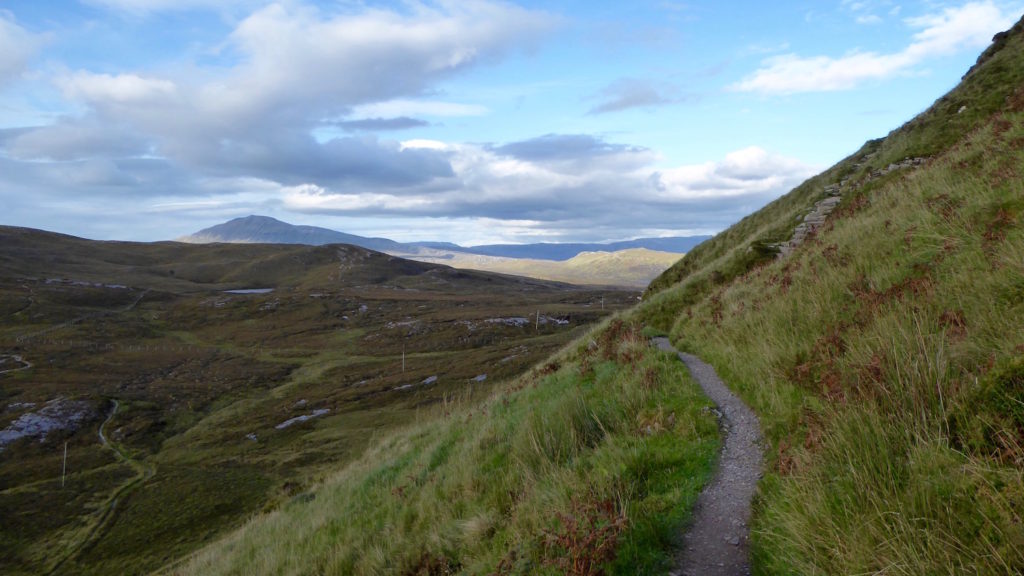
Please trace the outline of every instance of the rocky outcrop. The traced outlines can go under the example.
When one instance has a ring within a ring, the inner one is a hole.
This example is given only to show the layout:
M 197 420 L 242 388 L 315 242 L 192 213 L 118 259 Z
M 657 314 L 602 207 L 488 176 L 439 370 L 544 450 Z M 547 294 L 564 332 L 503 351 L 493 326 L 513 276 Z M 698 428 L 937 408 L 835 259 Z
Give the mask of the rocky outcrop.
M 852 184 L 848 179 L 824 187 L 825 198 L 815 203 L 811 211 L 802 218 L 801 223 L 797 225 L 790 240 L 777 245 L 778 251 L 777 258 L 785 258 L 790 254 L 820 227 L 824 224 L 829 214 L 841 203 L 843 194 L 849 191 L 858 189 L 867 183 L 882 177 L 892 172 L 919 167 L 926 162 L 928 158 L 906 158 L 897 163 L 891 163 L 887 167 L 870 171 L 868 176 Z M 862 166 L 869 160 L 871 156 L 865 156 L 853 165 L 858 168 Z
M 43 408 L 35 412 L 28 412 L 21 415 L 0 432 L 0 452 L 6 445 L 22 438 L 39 438 L 40 442 L 44 441 L 49 433 L 55 431 L 76 431 L 82 423 L 93 415 L 89 403 L 82 401 L 73 401 L 62 398 L 58 398 L 46 403 Z M 29 406 L 28 402 L 22 406 Z

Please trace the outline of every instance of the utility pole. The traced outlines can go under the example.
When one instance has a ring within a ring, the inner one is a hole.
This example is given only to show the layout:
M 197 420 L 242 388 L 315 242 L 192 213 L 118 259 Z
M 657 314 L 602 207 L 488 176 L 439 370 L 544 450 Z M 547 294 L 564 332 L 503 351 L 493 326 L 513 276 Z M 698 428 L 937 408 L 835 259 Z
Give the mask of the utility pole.
M 406 357 L 405 346 L 403 343 L 402 358 L 402 373 L 406 372 L 405 371 L 406 363 Z
M 535 325 L 535 331 L 539 331 L 539 325 L 540 313 L 538 309 L 536 316 Z
M 62 473 L 62 481 L 61 485 L 63 489 L 65 484 L 66 472 L 67 447 L 68 444 L 66 440 L 64 447 L 64 453 Z

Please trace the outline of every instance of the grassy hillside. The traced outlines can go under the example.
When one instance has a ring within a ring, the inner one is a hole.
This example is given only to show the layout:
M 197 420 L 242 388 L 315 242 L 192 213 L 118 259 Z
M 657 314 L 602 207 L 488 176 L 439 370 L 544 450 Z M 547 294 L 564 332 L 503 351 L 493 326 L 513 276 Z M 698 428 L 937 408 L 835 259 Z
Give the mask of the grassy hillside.
M 642 289 L 681 258 L 680 254 L 638 248 L 609 252 L 583 252 L 568 260 L 560 261 L 510 258 L 454 253 L 449 253 L 436 259 L 426 256 L 408 256 L 417 261 L 441 263 L 463 269 L 486 271 L 523 276 L 580 285 L 618 286 Z
M 759 414 L 770 445 L 769 469 L 761 484 L 753 528 L 755 570 L 762 574 L 1020 574 L 1024 569 L 1024 268 L 1024 31 L 1021 24 L 997 39 L 960 86 L 923 114 L 698 247 L 651 284 L 642 304 L 626 314 L 627 322 L 603 326 L 475 409 L 453 406 L 439 419 L 397 434 L 293 504 L 266 515 L 168 571 L 180 574 L 302 573 L 307 572 L 430 574 L 459 573 L 534 574 L 654 573 L 664 571 L 667 549 L 708 469 L 714 424 L 678 363 L 645 347 L 638 326 L 669 333 L 676 344 L 707 359 Z M 833 182 L 845 181 L 842 203 L 820 230 L 785 259 L 777 259 L 778 248 Z M 922 166 L 880 174 L 879 170 L 906 158 L 927 158 Z
M 1020 574 L 1024 568 L 1024 235 L 1024 20 L 983 54 L 963 83 L 926 112 L 695 249 L 652 284 L 642 305 L 573 342 L 524 375 L 493 387 L 483 400 L 448 394 L 420 410 L 363 413 L 365 421 L 395 413 L 406 422 L 381 432 L 367 452 L 319 460 L 321 475 L 294 490 L 281 487 L 264 511 L 227 536 L 208 530 L 209 544 L 197 553 L 174 560 L 187 546 L 170 547 L 163 572 L 177 574 L 396 573 L 623 574 L 664 573 L 675 537 L 710 469 L 717 445 L 714 417 L 677 360 L 649 348 L 645 334 L 664 330 L 677 346 L 700 355 L 759 413 L 769 444 L 769 467 L 761 484 L 753 525 L 754 565 L 759 574 Z M 359 334 L 314 340 L 278 360 L 298 363 L 310 353 L 319 361 L 292 370 L 290 383 L 266 396 L 266 404 L 238 404 L 207 419 L 192 436 L 183 435 L 168 485 L 262 486 L 279 480 L 248 477 L 251 462 L 274 461 L 279 472 L 303 460 L 283 450 L 259 458 L 223 457 L 216 464 L 238 473 L 227 479 L 198 476 L 184 466 L 195 449 L 216 450 L 229 438 L 214 433 L 253 406 L 271 406 L 282 416 L 311 382 L 322 382 L 326 365 L 344 375 L 341 388 L 311 387 L 333 401 L 361 399 L 351 363 L 378 345 L 393 363 L 398 340 Z M 842 201 L 823 227 L 783 260 L 775 245 L 786 240 L 830 183 L 844 181 Z M 315 424 L 305 446 L 333 445 L 347 418 Z M 427 305 L 408 291 L 415 281 L 403 273 L 386 284 L 406 287 L 389 305 L 406 298 Z M 474 353 L 472 342 L 453 354 L 430 357 L 441 367 Z M 880 170 L 905 158 L 927 158 L 919 167 L 882 174 Z M 321 356 L 335 343 L 360 343 L 342 358 Z M 200 501 L 190 512 L 198 517 L 209 509 Z M 226 339 L 217 341 L 223 351 L 238 350 Z
M 868 142 L 859 152 L 696 249 L 653 283 L 635 316 L 670 333 L 675 344 L 708 360 L 760 415 L 774 454 L 755 515 L 755 563 L 762 574 L 1018 574 L 1024 571 L 1024 380 L 1024 190 L 1024 20 L 996 41 L 956 89 L 885 139 Z M 824 193 L 825 185 L 849 179 L 842 202 L 821 230 L 786 259 L 776 260 L 772 244 L 787 239 L 796 223 Z M 871 178 L 870 173 L 906 157 L 928 157 L 924 166 Z
M 635 301 L 635 293 L 594 290 L 407 261 L 349 246 L 192 245 L 93 242 L 34 230 L 0 227 L 0 519 L 0 574 L 144 574 L 195 549 L 259 511 L 275 509 L 361 455 L 377 439 L 426 418 L 438 406 L 456 399 L 470 407 L 566 344 L 604 316 Z M 38 421 L 62 406 L 58 419 L 75 425 L 7 442 L 8 437 L 30 419 Z M 68 443 L 67 482 L 61 480 L 64 441 Z M 274 288 L 266 293 L 229 293 L 227 289 Z M 101 426 L 110 445 L 106 448 L 99 439 Z
M 668 549 L 706 477 L 717 448 L 716 424 L 698 390 L 685 376 L 682 364 L 669 355 L 654 351 L 636 328 L 617 322 L 572 346 L 478 407 L 451 406 L 435 420 L 392 436 L 308 494 L 273 513 L 255 518 L 248 525 L 167 572 L 178 574 L 596 574 L 660 574 L 667 568 Z

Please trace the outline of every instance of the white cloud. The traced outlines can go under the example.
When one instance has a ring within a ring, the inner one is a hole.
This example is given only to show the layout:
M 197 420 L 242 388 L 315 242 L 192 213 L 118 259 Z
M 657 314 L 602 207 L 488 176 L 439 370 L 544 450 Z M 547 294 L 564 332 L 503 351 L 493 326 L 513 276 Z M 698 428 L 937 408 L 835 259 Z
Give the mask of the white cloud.
M 174 96 L 177 90 L 175 84 L 169 80 L 154 78 L 145 78 L 132 74 L 108 75 L 81 71 L 59 78 L 57 82 L 67 96 L 101 106 L 109 103 L 124 104 L 151 103 L 156 100 L 162 100 Z
M 130 157 L 142 155 L 148 151 L 146 143 L 138 137 L 110 126 L 81 121 L 77 122 L 60 121 L 52 125 L 25 131 L 6 142 L 6 153 L 12 158 L 28 160 L 48 160 L 65 161 L 92 158 Z
M 994 34 L 1007 28 L 1014 23 L 1014 13 L 1002 9 L 990 0 L 980 2 L 971 2 L 959 7 L 945 8 L 940 13 L 904 20 L 910 27 L 920 29 L 912 38 L 912 42 L 902 51 L 890 54 L 871 52 L 853 52 L 840 57 L 821 56 L 807 57 L 790 54 L 766 59 L 756 72 L 732 86 L 733 90 L 777 94 L 845 90 L 853 88 L 867 81 L 882 79 L 911 72 L 913 68 L 930 58 L 946 55 L 968 49 L 976 49 L 986 46 Z
M 589 111 L 590 115 L 621 111 L 634 108 L 649 108 L 677 103 L 688 98 L 677 87 L 667 83 L 635 78 L 621 78 L 606 86 L 598 95 L 600 102 Z
M 9 13 L 0 8 L 0 87 L 19 76 L 29 61 L 45 41 L 46 37 L 41 35 L 32 34 L 17 24 Z
M 657 152 L 584 134 L 549 134 L 501 145 L 451 143 L 434 140 L 397 140 L 338 132 L 318 140 L 311 135 L 323 125 L 363 116 L 376 119 L 487 114 L 487 108 L 434 97 L 439 82 L 470 67 L 483 65 L 537 41 L 556 22 L 549 15 L 500 2 L 440 0 L 433 3 L 399 3 L 400 10 L 352 8 L 341 14 L 289 2 L 264 7 L 240 21 L 221 46 L 220 68 L 205 68 L 202 62 L 182 62 L 169 73 L 144 68 L 116 71 L 80 70 L 63 73 L 55 83 L 83 112 L 47 126 L 0 131 L 0 174 L 4 174 L 5 198 L 18 206 L 11 217 L 34 214 L 45 204 L 71 220 L 64 201 L 77 200 L 74 222 L 112 209 L 159 214 L 163 222 L 195 222 L 196 217 L 221 219 L 258 212 L 296 221 L 324 218 L 402 222 L 444 222 L 435 238 L 463 225 L 492 240 L 523 241 L 539 238 L 596 240 L 627 237 L 637 230 L 720 229 L 799 183 L 814 170 L 801 163 L 757 148 L 744 148 L 710 163 L 662 168 Z M 622 90 L 608 96 L 629 96 L 632 103 L 653 100 L 641 90 Z M 109 1 L 127 9 L 143 3 Z M 172 9 L 159 1 L 146 7 Z M 658 85 L 657 98 L 667 98 Z
M 488 0 L 456 1 L 440 0 L 434 3 L 408 3 L 399 11 L 368 7 L 333 13 L 300 3 L 273 4 L 260 8 L 239 22 L 221 46 L 221 56 L 235 65 L 225 68 L 204 68 L 200 63 L 183 63 L 177 76 L 140 71 L 109 74 L 80 70 L 61 75 L 55 82 L 65 95 L 87 107 L 79 122 L 129 132 L 143 140 L 154 154 L 196 171 L 198 176 L 254 176 L 292 185 L 307 182 L 328 186 L 390 187 L 424 183 L 451 173 L 445 155 L 427 150 L 402 150 L 394 143 L 322 131 L 323 125 L 355 118 L 402 118 L 414 116 L 461 116 L 487 114 L 488 110 L 478 105 L 422 99 L 438 82 L 471 67 L 487 64 L 510 52 L 528 48 L 557 22 L 546 13 Z M 57 136 L 79 137 L 73 129 L 48 134 L 46 140 L 58 149 Z M 126 7 L 141 7 L 144 3 L 117 3 Z
M 790 189 L 815 173 L 817 168 L 804 164 L 798 160 L 767 152 L 760 147 L 752 146 L 729 153 L 720 161 L 680 167 L 663 170 L 653 175 L 656 187 L 662 197 L 680 200 L 707 198 L 723 198 L 776 193 Z
M 479 116 L 488 115 L 489 111 L 485 106 L 441 101 L 398 99 L 381 102 L 376 102 L 357 106 L 352 109 L 351 118 L 370 118 L 414 116 L 457 117 Z
M 421 96 L 433 83 L 469 67 L 490 61 L 512 50 L 531 45 L 542 34 L 551 29 L 554 19 L 545 14 L 501 3 L 474 0 L 470 2 L 443 2 L 434 8 L 415 3 L 411 14 L 371 8 L 358 14 L 325 15 L 315 8 L 272 5 L 251 14 L 232 32 L 229 44 L 244 62 L 227 82 L 205 87 L 206 103 L 228 112 L 246 108 L 260 113 L 285 101 L 294 106 L 311 106 L 313 111 L 333 115 L 349 112 L 351 107 Z M 427 108 L 443 114 L 480 113 L 479 109 L 423 104 Z M 406 108 L 390 112 L 374 111 L 375 116 L 416 115 L 407 102 Z
M 816 172 L 817 168 L 754 146 L 734 151 L 718 161 L 660 169 L 653 167 L 656 157 L 649 152 L 576 136 L 551 135 L 497 147 L 420 141 L 402 143 L 449 153 L 454 174 L 443 187 L 427 187 L 391 193 L 344 192 L 309 183 L 280 189 L 285 209 L 308 215 L 378 218 L 443 217 L 477 222 L 485 218 L 494 223 L 492 234 L 505 234 L 505 240 L 537 240 L 546 234 L 616 238 L 629 236 L 628 230 L 720 229 L 789 190 Z M 511 226 L 510 222 L 530 222 L 529 226 Z M 556 143 L 570 148 L 569 153 L 555 148 Z
M 856 17 L 856 23 L 864 25 L 870 25 L 879 24 L 883 22 L 882 18 L 874 14 L 869 14 L 865 15 L 861 15 Z
M 431 202 L 429 198 L 403 196 L 391 194 L 369 193 L 348 194 L 342 193 L 332 193 L 321 187 L 310 184 L 282 188 L 282 197 L 285 208 L 296 212 L 315 213 L 356 213 L 370 210 L 378 212 L 413 212 L 430 206 Z
M 1013 25 L 1015 14 L 1001 9 L 991 1 L 973 2 L 959 8 L 946 8 L 942 13 L 905 19 L 910 26 L 922 29 L 913 36 L 913 42 L 905 51 L 908 56 L 918 59 L 944 55 L 967 49 L 978 49 L 988 45 L 993 35 L 1008 28 Z

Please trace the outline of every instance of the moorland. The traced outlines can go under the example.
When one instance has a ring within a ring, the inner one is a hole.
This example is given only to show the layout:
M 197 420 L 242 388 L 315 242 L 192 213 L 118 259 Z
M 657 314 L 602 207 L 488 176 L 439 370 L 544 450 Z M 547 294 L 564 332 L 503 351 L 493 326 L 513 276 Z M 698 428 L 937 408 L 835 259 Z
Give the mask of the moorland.
M 146 244 L 91 241 L 29 229 L 2 227 L 0 245 L 0 370 L 0 426 L 6 433 L 0 456 L 0 565 L 7 574 L 70 573 L 83 574 L 140 573 L 160 567 L 256 513 L 307 497 L 307 490 L 330 471 L 362 455 L 381 435 L 444 411 L 446 404 L 470 405 L 490 395 L 493 385 L 522 373 L 577 336 L 584 327 L 635 301 L 637 294 L 615 289 L 589 289 L 407 261 L 352 246 Z

